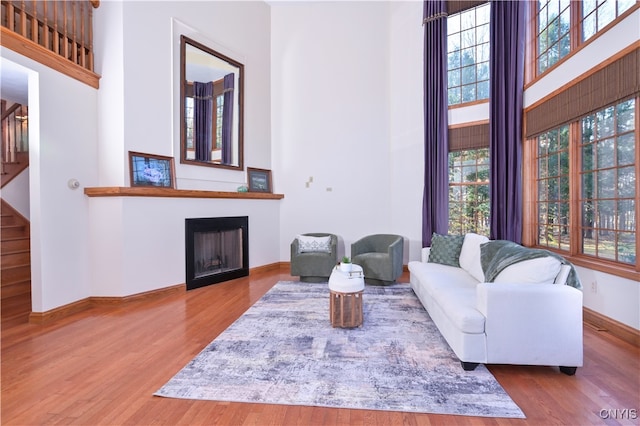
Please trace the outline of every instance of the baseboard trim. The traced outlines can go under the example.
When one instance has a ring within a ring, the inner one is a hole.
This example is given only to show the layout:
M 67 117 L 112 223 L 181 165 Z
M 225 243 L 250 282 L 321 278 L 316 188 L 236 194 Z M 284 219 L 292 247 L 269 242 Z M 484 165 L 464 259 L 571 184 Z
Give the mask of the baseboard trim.
M 278 270 L 281 268 L 282 262 L 276 262 L 269 264 L 260 266 L 252 268 L 250 268 L 249 273 L 249 275 L 273 271 L 274 270 Z
M 186 283 L 176 285 L 159 289 L 149 291 L 121 297 L 92 297 L 90 298 L 93 305 L 98 306 L 113 306 L 131 302 L 143 301 L 179 292 L 183 292 L 186 291 Z
M 585 307 L 583 307 L 583 320 L 586 324 L 594 327 L 599 331 L 605 331 L 618 338 L 637 347 L 640 347 L 640 331 L 620 322 Z
M 29 316 L 29 323 L 34 324 L 43 324 L 52 322 L 72 315 L 95 306 L 111 306 L 115 307 L 127 303 L 137 301 L 142 301 L 160 297 L 186 290 L 186 284 L 180 284 L 172 286 L 140 293 L 122 297 L 104 297 L 96 296 L 87 298 L 43 312 L 31 312 Z
M 107 307 L 111 306 L 116 307 L 130 302 L 143 301 L 168 295 L 179 292 L 186 291 L 186 285 L 185 283 L 121 297 L 111 297 L 93 296 L 43 312 L 31 312 L 29 316 L 29 323 L 34 324 L 42 324 L 49 323 L 85 310 L 95 306 Z M 274 263 L 256 267 L 250 269 L 249 274 L 255 274 L 280 269 L 285 262 L 276 262 Z
M 29 316 L 29 323 L 34 324 L 43 324 L 51 322 L 71 315 L 85 310 L 91 307 L 91 298 L 87 298 L 43 312 L 31 312 Z

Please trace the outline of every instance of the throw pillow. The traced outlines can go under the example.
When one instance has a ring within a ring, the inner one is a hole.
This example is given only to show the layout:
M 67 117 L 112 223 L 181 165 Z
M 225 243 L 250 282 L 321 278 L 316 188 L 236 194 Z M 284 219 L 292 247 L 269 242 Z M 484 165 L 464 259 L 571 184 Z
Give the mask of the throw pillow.
M 433 232 L 428 262 L 441 264 L 458 267 L 460 266 L 459 261 L 460 252 L 464 241 L 464 236 L 458 235 L 440 235 Z
M 318 237 L 302 235 L 297 236 L 298 242 L 298 249 L 299 253 L 312 252 L 320 252 L 331 253 L 331 236 Z
M 460 254 L 459 261 L 460 267 L 466 271 L 480 282 L 484 282 L 485 278 L 481 262 L 481 244 L 489 241 L 488 237 L 473 233 L 467 233 L 464 237 L 464 242 Z

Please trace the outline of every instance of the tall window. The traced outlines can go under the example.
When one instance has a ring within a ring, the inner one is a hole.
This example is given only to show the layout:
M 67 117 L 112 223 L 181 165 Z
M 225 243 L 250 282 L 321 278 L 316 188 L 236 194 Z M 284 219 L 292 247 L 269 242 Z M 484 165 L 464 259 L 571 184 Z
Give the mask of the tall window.
M 582 252 L 588 255 L 624 263 L 635 264 L 636 258 L 636 223 L 635 210 L 636 194 L 635 139 L 635 99 L 631 99 L 599 111 L 582 119 L 580 150 L 582 154 L 580 176 L 581 187 L 580 200 L 582 219 L 580 223 Z
M 448 33 L 447 37 L 448 45 L 448 103 L 452 105 L 489 98 L 489 35 L 490 5 L 487 3 L 448 17 L 447 23 Z
M 621 14 L 635 4 L 635 0 L 585 0 L 581 2 L 582 4 L 582 14 L 581 18 L 582 34 L 582 40 L 586 41 L 607 25 L 617 18 Z
M 537 244 L 579 255 L 630 265 L 637 265 L 637 228 L 636 205 L 637 201 L 636 182 L 638 170 L 637 158 L 636 97 L 614 104 L 575 121 L 542 134 L 536 138 L 537 194 L 536 200 L 537 216 Z M 574 177 L 576 185 L 569 184 Z M 575 229 L 575 236 L 570 232 Z
M 472 232 L 489 236 L 489 150 L 485 148 L 459 151 L 449 153 L 449 233 L 463 235 L 468 232 Z
M 569 210 L 570 191 L 569 182 L 569 126 L 562 126 L 561 128 L 544 133 L 537 138 L 538 190 L 537 210 L 538 218 L 538 245 L 569 251 L 570 247 L 570 233 Z
M 549 0 L 547 1 L 538 1 L 539 7 L 537 11 L 537 46 L 536 61 L 538 69 L 538 74 L 542 73 L 560 59 L 565 56 L 570 52 L 570 0 Z

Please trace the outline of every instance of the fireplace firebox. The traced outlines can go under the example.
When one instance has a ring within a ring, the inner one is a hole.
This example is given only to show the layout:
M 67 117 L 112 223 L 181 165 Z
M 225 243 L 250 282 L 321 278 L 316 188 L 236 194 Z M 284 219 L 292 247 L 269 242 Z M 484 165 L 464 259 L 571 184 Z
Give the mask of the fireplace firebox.
M 189 290 L 249 275 L 248 260 L 248 216 L 239 217 L 191 218 L 185 220 L 186 254 L 186 285 Z

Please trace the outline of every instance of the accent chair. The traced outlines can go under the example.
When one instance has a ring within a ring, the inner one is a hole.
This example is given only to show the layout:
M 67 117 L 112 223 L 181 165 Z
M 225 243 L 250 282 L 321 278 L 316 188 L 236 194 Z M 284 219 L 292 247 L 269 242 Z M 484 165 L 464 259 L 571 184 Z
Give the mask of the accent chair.
M 300 276 L 300 281 L 307 282 L 323 282 L 327 281 L 337 263 L 337 236 L 329 233 L 308 233 L 300 235 L 293 240 L 291 244 L 291 276 Z
M 366 284 L 379 285 L 387 285 L 395 283 L 396 279 L 401 276 L 403 269 L 403 249 L 404 241 L 402 236 L 391 234 L 374 234 L 362 238 L 351 245 L 351 257 L 352 263 L 360 265 L 363 269 Z

